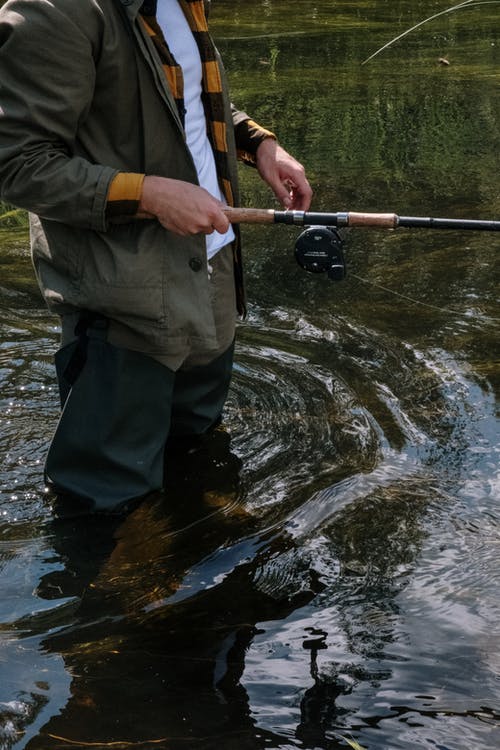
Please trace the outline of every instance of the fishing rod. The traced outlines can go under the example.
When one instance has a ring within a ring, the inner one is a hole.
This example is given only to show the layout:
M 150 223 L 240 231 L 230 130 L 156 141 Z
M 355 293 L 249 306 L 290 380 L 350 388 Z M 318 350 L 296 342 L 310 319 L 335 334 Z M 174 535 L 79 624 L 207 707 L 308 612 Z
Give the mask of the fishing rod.
M 338 281 L 346 276 L 346 264 L 343 249 L 344 240 L 338 229 L 353 227 L 364 227 L 396 229 L 400 227 L 413 228 L 445 229 L 487 231 L 500 231 L 500 221 L 408 216 L 399 216 L 394 213 L 339 212 L 333 213 L 278 210 L 268 209 L 225 207 L 224 211 L 231 223 L 264 224 L 281 224 L 306 227 L 295 243 L 295 256 L 298 263 L 304 270 L 314 273 L 326 272 L 330 279 Z
M 295 211 L 281 211 L 269 209 L 243 208 L 234 208 L 226 207 L 224 211 L 232 223 L 280 223 L 289 225 L 304 226 L 363 227 L 396 228 L 400 227 L 419 228 L 500 231 L 500 221 L 408 216 L 399 216 L 394 213 L 379 213 L 345 212 L 330 213 Z

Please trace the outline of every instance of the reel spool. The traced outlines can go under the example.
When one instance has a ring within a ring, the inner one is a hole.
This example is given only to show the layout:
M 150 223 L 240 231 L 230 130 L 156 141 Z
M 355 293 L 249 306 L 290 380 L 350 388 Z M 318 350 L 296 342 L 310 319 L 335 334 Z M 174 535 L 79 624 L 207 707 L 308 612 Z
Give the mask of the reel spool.
M 312 273 L 326 273 L 331 280 L 340 281 L 346 277 L 346 265 L 343 250 L 343 240 L 338 230 L 334 227 L 322 226 L 312 226 L 306 228 L 297 239 L 295 246 L 295 257 L 299 265 L 305 270 Z

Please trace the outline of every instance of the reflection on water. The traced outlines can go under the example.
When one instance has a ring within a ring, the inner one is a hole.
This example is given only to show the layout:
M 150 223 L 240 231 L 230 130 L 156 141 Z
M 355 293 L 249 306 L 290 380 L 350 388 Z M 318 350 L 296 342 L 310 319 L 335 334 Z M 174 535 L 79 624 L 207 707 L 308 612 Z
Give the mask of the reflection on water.
M 357 743 L 368 750 L 428 748 L 496 750 L 500 743 L 499 683 L 500 531 L 498 460 L 498 243 L 497 236 L 459 233 L 352 231 L 346 239 L 348 278 L 340 284 L 302 272 L 293 262 L 294 229 L 245 228 L 250 317 L 240 326 L 233 383 L 224 428 L 193 453 L 168 456 L 168 486 L 122 521 L 53 522 L 40 470 L 58 408 L 52 360 L 58 332 L 38 299 L 22 233 L 1 234 L 0 337 L 0 590 L 0 748 L 134 747 L 179 749 L 344 748 Z M 404 207 L 399 213 L 486 215 L 498 209 L 496 153 L 498 95 L 493 64 L 499 32 L 495 10 L 473 28 L 458 20 L 391 52 L 360 73 L 357 62 L 394 33 L 394 13 L 410 25 L 436 6 L 425 2 L 415 19 L 414 3 L 317 3 L 305 20 L 276 0 L 251 5 L 231 1 L 231 17 L 238 18 L 238 37 L 254 37 L 251 45 L 235 37 L 224 18 L 229 2 L 214 3 L 214 21 L 238 95 L 259 118 L 287 135 L 290 146 L 307 164 L 316 188 L 316 207 L 390 209 Z M 247 170 L 242 176 L 246 204 L 266 205 L 270 199 Z M 438 72 L 429 62 L 445 43 L 452 65 Z M 248 54 L 256 64 L 254 80 L 243 83 Z M 480 145 L 470 118 L 475 107 L 483 130 Z M 325 95 L 334 77 L 336 97 Z M 463 46 L 471 60 L 458 61 Z M 273 21 L 284 19 L 278 34 Z
M 395 341 L 337 317 L 334 331 L 293 310 L 254 308 L 251 320 L 242 328 L 232 393 L 227 412 L 227 426 L 194 456 L 172 456 L 167 489 L 121 522 L 52 523 L 38 474 L 43 438 L 27 415 L 43 408 L 47 424 L 54 420 L 58 405 L 50 371 L 25 353 L 17 379 L 31 381 L 31 389 L 9 393 L 2 439 L 10 445 L 4 478 L 13 477 L 21 489 L 5 498 L 1 529 L 3 747 L 45 748 L 122 742 L 148 747 L 343 747 L 345 738 L 363 738 L 364 747 L 409 747 L 421 733 L 447 747 L 457 732 L 483 747 L 494 747 L 499 671 L 495 625 L 498 620 L 498 529 L 494 397 L 444 350 L 397 349 Z M 34 352 L 45 339 L 30 335 Z

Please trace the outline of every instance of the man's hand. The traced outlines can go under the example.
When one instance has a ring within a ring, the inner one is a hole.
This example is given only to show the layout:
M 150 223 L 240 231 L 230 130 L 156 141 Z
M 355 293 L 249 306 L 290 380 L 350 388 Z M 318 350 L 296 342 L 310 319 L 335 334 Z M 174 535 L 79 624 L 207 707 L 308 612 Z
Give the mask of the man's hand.
M 270 186 L 281 205 L 288 210 L 300 210 L 307 211 L 310 207 L 312 196 L 312 190 L 305 175 L 304 167 L 289 154 L 272 138 L 266 138 L 259 146 L 256 153 L 256 162 L 258 171 L 263 180 Z
M 215 230 L 223 234 L 229 229 L 229 222 L 223 211 L 223 204 L 204 189 L 198 186 L 184 181 L 156 176 L 146 176 L 143 183 L 141 199 L 137 218 L 155 218 L 167 229 L 182 236 L 200 234 L 211 234 Z

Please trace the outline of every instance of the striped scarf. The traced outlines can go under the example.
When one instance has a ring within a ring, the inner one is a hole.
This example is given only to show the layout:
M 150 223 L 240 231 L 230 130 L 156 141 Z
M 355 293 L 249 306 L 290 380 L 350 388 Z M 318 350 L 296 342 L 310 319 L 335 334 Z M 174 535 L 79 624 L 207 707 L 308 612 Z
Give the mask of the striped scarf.
M 223 193 L 229 205 L 235 205 L 230 180 L 227 141 L 227 131 L 224 113 L 221 76 L 214 45 L 208 31 L 204 5 L 204 0 L 178 0 L 185 15 L 198 47 L 202 65 L 202 98 L 207 124 L 207 132 L 214 154 L 217 172 Z M 146 29 L 158 53 L 182 122 L 184 124 L 185 109 L 184 102 L 184 87 L 182 70 L 171 53 L 156 19 L 156 0 L 149 0 L 141 7 L 141 14 Z

